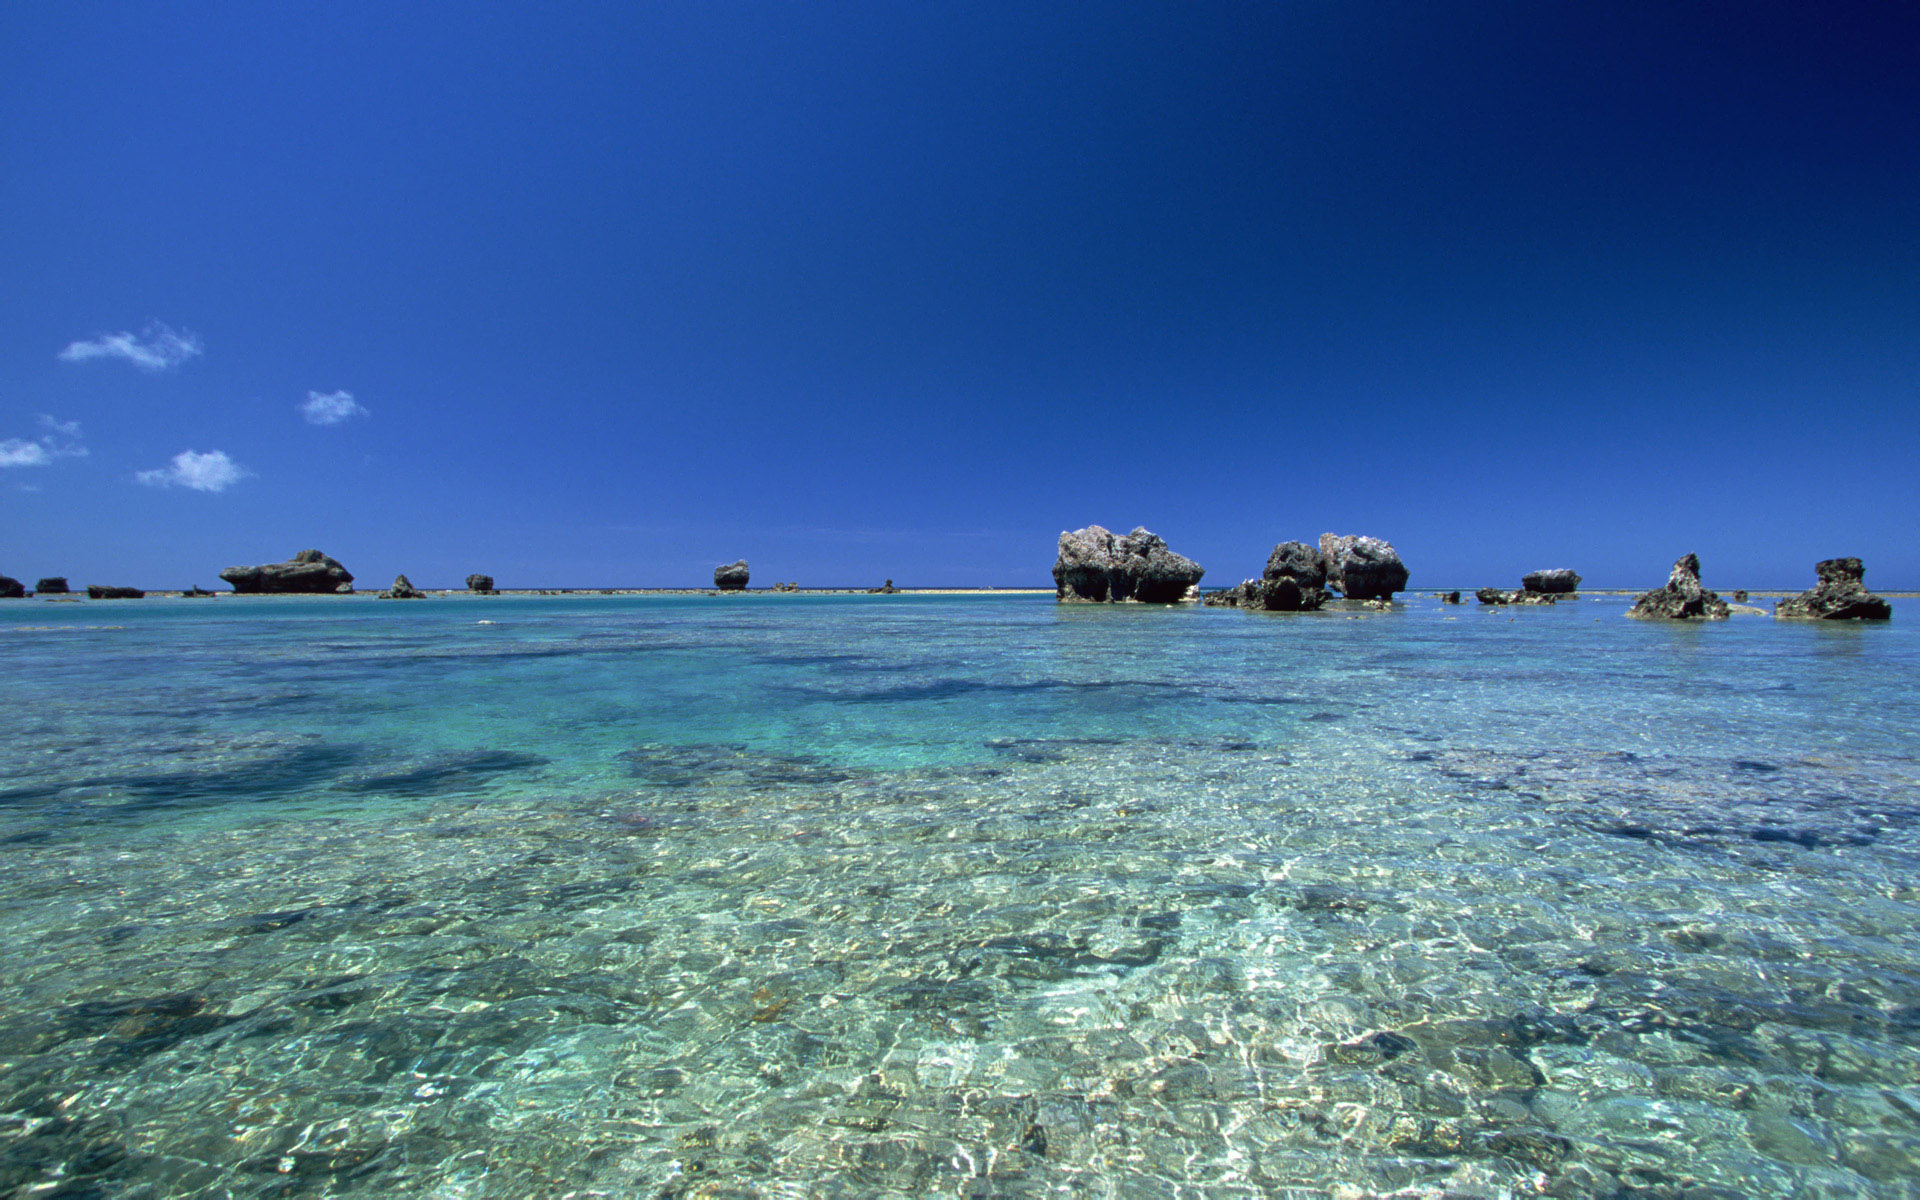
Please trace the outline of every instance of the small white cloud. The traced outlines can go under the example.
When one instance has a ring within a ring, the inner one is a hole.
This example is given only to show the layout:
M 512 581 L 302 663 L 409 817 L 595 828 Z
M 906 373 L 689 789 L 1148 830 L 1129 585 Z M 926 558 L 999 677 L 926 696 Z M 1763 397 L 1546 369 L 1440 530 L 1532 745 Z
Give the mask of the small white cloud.
M 38 442 L 14 438 L 0 441 L 0 467 L 42 466 L 51 463 L 51 457 L 43 446 Z
M 145 371 L 156 372 L 170 369 L 204 352 L 199 338 L 190 332 L 177 332 L 164 324 L 156 322 L 147 326 L 137 335 L 132 333 L 102 334 L 90 340 L 71 342 L 58 356 L 62 361 L 77 362 L 103 358 L 122 358 Z
M 337 425 L 357 416 L 368 416 L 368 410 L 357 402 L 350 392 L 342 390 L 324 394 L 310 390 L 307 399 L 299 406 L 299 410 L 308 422 L 317 426 Z
M 49 465 L 57 458 L 86 456 L 89 450 L 81 443 L 82 433 L 79 421 L 59 422 L 50 416 L 41 414 L 38 422 L 45 433 L 33 440 L 14 438 L 0 440 L 0 468 Z
M 137 472 L 136 482 L 161 487 L 179 486 L 210 493 L 219 493 L 252 474 L 221 451 L 216 450 L 200 453 L 189 449 L 175 456 L 167 468 Z

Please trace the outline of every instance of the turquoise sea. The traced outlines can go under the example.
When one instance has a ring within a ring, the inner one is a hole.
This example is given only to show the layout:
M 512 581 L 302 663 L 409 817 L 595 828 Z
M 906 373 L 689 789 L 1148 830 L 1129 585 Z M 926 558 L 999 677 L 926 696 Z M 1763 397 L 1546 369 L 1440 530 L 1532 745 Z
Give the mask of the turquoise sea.
M 1415 594 L 1391 613 L 1268 614 L 1193 607 L 1061 606 L 1041 596 L 245 598 L 0 605 L 0 1197 L 311 1197 L 1902 1197 L 1920 1195 L 1920 640 L 1910 624 L 1633 623 L 1618 596 L 1523 610 L 1455 608 Z

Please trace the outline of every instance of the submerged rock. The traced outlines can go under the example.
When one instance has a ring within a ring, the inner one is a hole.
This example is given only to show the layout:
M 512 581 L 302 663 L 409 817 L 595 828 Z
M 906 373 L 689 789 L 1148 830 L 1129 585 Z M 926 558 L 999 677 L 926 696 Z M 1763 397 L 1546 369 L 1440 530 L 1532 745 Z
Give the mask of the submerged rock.
M 398 574 L 391 588 L 380 593 L 378 598 L 385 599 L 403 599 L 424 598 L 424 594 L 415 588 L 405 574 Z
M 714 586 L 722 590 L 742 590 L 747 587 L 750 577 L 748 563 L 743 559 L 717 568 L 714 573 Z
M 1119 539 L 1098 525 L 1060 534 L 1053 573 L 1058 598 L 1063 601 L 1115 602 L 1130 600 L 1152 603 L 1170 603 L 1196 598 L 1196 587 L 1206 570 L 1194 561 L 1171 551 L 1164 539 L 1140 526 Z
M 1523 576 L 1522 586 L 1525 591 L 1549 594 L 1568 594 L 1576 592 L 1582 577 L 1572 569 L 1558 568 L 1530 572 Z
M 1675 562 L 1666 586 L 1640 595 L 1627 615 L 1643 619 L 1726 619 L 1729 615 L 1729 606 L 1713 592 L 1704 588 L 1699 577 L 1700 565 L 1697 556 L 1690 553 Z
M 34 589 L 36 594 L 47 595 L 64 595 L 70 592 L 68 581 L 65 577 L 46 577 L 38 580 Z
M 146 597 L 144 590 L 131 587 L 100 585 L 89 585 L 86 590 L 90 599 L 138 599 Z
M 1393 593 L 1404 589 L 1410 576 L 1410 572 L 1392 545 L 1384 540 L 1364 535 L 1339 535 L 1324 533 L 1319 540 L 1319 550 L 1326 567 L 1326 586 L 1338 591 L 1348 599 L 1374 599 L 1391 600 Z
M 465 583 L 468 590 L 474 592 L 491 594 L 496 591 L 493 577 L 485 574 L 475 573 L 466 577 Z
M 300 552 L 287 562 L 250 566 L 229 567 L 221 572 L 219 577 L 230 584 L 236 593 L 285 593 L 308 594 L 350 593 L 354 577 L 336 560 L 315 549 L 308 549 Z
M 1489 588 L 1481 588 L 1475 594 L 1476 598 L 1482 605 L 1550 605 L 1556 603 L 1560 593 L 1543 592 L 1528 589 L 1508 590 Z
M 26 590 L 21 581 L 8 576 L 0 576 L 0 598 L 25 598 Z
M 1891 617 L 1891 606 L 1888 601 L 1869 592 L 1863 584 L 1864 566 L 1856 556 L 1820 561 L 1816 567 L 1819 582 L 1814 589 L 1782 600 L 1775 605 L 1775 616 L 1784 618 L 1885 620 Z

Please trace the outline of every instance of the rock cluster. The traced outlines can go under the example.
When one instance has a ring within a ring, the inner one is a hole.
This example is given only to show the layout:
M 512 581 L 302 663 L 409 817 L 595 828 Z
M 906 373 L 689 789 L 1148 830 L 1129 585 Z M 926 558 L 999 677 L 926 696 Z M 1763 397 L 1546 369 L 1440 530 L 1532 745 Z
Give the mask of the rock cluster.
M 414 587 L 408 577 L 404 574 L 398 574 L 391 588 L 379 593 L 378 599 L 403 599 L 424 598 L 425 594 Z
M 1891 606 L 1888 601 L 1869 592 L 1863 584 L 1864 568 L 1860 558 L 1846 557 L 1821 561 L 1816 566 L 1818 583 L 1812 590 L 1780 600 L 1775 607 L 1775 616 L 1782 618 L 1887 620 L 1891 615 Z
M 26 590 L 22 582 L 11 577 L 0 575 L 0 598 L 25 598 Z
M 68 581 L 65 577 L 46 577 L 38 580 L 34 589 L 37 595 L 64 595 L 70 592 Z
M 900 590 L 894 584 L 893 579 L 887 578 L 883 587 L 877 588 L 869 589 L 869 594 L 895 594 Z
M 1053 573 L 1058 598 L 1063 601 L 1172 603 L 1196 598 L 1196 586 L 1206 571 L 1199 564 L 1171 551 L 1164 539 L 1140 526 L 1120 538 L 1096 525 L 1060 534 Z
M 90 599 L 140 599 L 146 597 L 144 590 L 131 587 L 99 585 L 89 585 L 86 590 Z
M 717 568 L 714 573 L 714 586 L 721 590 L 742 590 L 746 588 L 750 579 L 747 561 L 743 559 Z
M 475 573 L 466 577 L 465 584 L 469 591 L 478 593 L 493 594 L 496 590 L 493 577 L 485 574 Z
M 1365 600 L 1391 600 L 1394 592 L 1404 589 L 1409 579 L 1409 570 L 1391 544 L 1381 539 L 1368 536 L 1325 533 L 1319 538 L 1319 550 L 1326 569 L 1326 586 L 1339 592 L 1348 599 Z
M 306 594 L 351 593 L 353 576 L 337 561 L 313 548 L 299 552 L 288 562 L 250 566 L 234 566 L 220 572 L 219 578 L 230 584 L 236 593 L 295 593 Z
M 1696 555 L 1688 554 L 1675 562 L 1666 586 L 1640 595 L 1627 615 L 1644 619 L 1726 619 L 1730 614 L 1728 604 L 1713 592 L 1704 588 L 1699 577 L 1700 565 Z
M 1552 605 L 1558 600 L 1560 593 L 1536 591 L 1531 589 L 1507 590 L 1492 588 L 1482 588 L 1475 592 L 1476 599 L 1483 605 Z

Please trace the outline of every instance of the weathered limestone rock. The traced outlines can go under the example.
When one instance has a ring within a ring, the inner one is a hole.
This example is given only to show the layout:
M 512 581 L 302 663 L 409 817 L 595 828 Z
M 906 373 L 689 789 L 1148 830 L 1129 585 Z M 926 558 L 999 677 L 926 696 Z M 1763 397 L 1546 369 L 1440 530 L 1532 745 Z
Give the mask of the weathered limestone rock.
M 287 593 L 310 594 L 348 593 L 352 591 L 353 576 L 337 561 L 315 549 L 300 551 L 288 562 L 250 566 L 235 566 L 222 571 L 219 577 L 240 593 Z
M 496 591 L 493 577 L 485 574 L 475 573 L 466 577 L 465 583 L 468 590 L 474 592 L 491 594 Z
M 26 594 L 26 589 L 21 581 L 8 576 L 0 576 L 0 598 L 24 598 Z
M 1783 618 L 1885 620 L 1891 617 L 1891 606 L 1888 601 L 1867 591 L 1863 584 L 1864 568 L 1861 560 L 1855 557 L 1822 560 L 1816 567 L 1819 582 L 1814 589 L 1777 602 L 1774 616 Z
M 1458 605 L 1462 603 L 1461 591 L 1454 590 L 1438 595 L 1441 602 L 1445 604 Z
M 742 559 L 715 569 L 714 584 L 716 588 L 723 590 L 744 590 L 748 585 L 750 576 L 747 561 Z
M 86 590 L 90 599 L 140 599 L 145 597 L 144 590 L 130 587 L 98 585 L 89 585 Z
M 37 595 L 64 595 L 70 592 L 68 581 L 65 577 L 46 577 L 38 580 L 34 589 Z
M 1699 577 L 1700 565 L 1696 554 L 1687 554 L 1674 564 L 1667 584 L 1662 588 L 1642 594 L 1629 611 L 1628 616 L 1644 619 L 1726 619 L 1729 615 L 1729 606 L 1713 592 L 1704 588 Z
M 1058 598 L 1063 601 L 1116 602 L 1130 600 L 1152 603 L 1170 603 L 1197 598 L 1197 584 L 1206 571 L 1199 564 L 1171 551 L 1163 539 L 1140 526 L 1119 539 L 1098 525 L 1060 534 L 1057 558 L 1053 570 Z
M 415 588 L 405 574 L 398 574 L 392 587 L 380 593 L 378 599 L 403 599 L 424 598 L 424 594 Z
M 1569 594 L 1577 591 L 1582 576 L 1570 569 L 1558 568 L 1530 572 L 1523 576 L 1522 585 L 1525 591 L 1550 594 Z
M 1319 540 L 1319 549 L 1326 566 L 1326 586 L 1337 590 L 1348 599 L 1374 599 L 1391 600 L 1393 593 L 1406 587 L 1410 572 L 1390 543 L 1370 536 L 1324 533 Z

